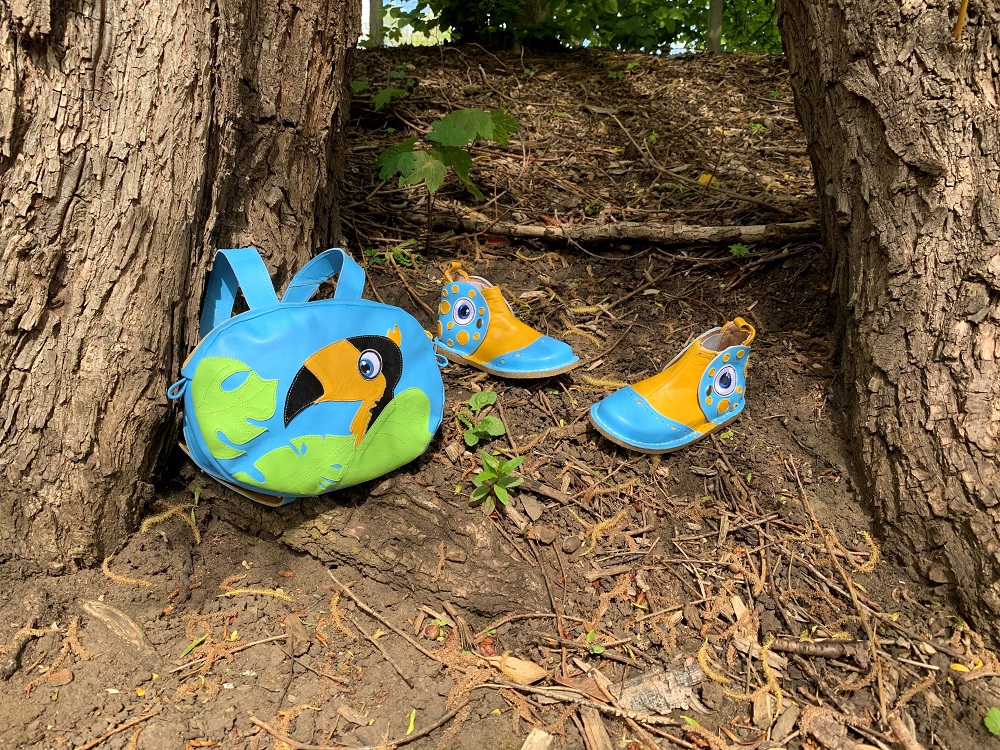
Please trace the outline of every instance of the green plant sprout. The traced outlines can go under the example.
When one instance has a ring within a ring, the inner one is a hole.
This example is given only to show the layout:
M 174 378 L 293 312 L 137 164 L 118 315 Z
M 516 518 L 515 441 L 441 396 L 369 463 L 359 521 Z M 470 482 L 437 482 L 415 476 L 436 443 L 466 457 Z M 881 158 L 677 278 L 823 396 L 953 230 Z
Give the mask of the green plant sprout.
M 750 252 L 748 246 L 742 243 L 736 243 L 729 246 L 729 251 L 732 257 L 737 258 L 742 258 L 747 256 Z
M 494 510 L 498 501 L 505 507 L 509 504 L 509 489 L 522 484 L 523 478 L 513 473 L 516 468 L 526 459 L 523 455 L 505 461 L 484 451 L 480 450 L 479 455 L 482 461 L 484 469 L 472 479 L 474 488 L 470 496 L 470 503 L 475 504 L 481 503 L 485 515 L 490 515 Z
M 601 644 L 596 642 L 597 635 L 595 630 L 590 630 L 586 636 L 586 641 L 588 645 L 590 654 L 595 655 L 600 655 L 607 649 Z
M 995 736 L 1000 736 L 1000 708 L 993 706 L 986 713 L 983 720 L 984 724 L 989 732 Z
M 369 264 L 379 266 L 384 265 L 391 257 L 397 265 L 407 268 L 419 268 L 423 261 L 423 256 L 419 253 L 414 252 L 409 249 L 417 244 L 416 240 L 411 239 L 403 242 L 389 249 L 381 250 L 374 248 L 365 248 L 364 253 Z
M 465 428 L 463 439 L 468 446 L 473 447 L 482 441 L 505 435 L 506 429 L 502 421 L 497 416 L 487 415 L 477 419 L 479 412 L 483 409 L 496 403 L 498 395 L 492 391 L 481 391 L 473 395 L 468 402 L 468 409 L 461 410 L 456 415 Z
M 386 180 L 399 172 L 399 186 L 424 184 L 431 196 L 442 186 L 450 168 L 474 197 L 481 202 L 485 197 L 468 176 L 473 163 L 471 153 L 465 148 L 477 140 L 487 140 L 507 147 L 511 134 L 521 130 L 521 124 L 500 107 L 489 112 L 475 108 L 456 110 L 432 124 L 430 131 L 419 144 L 416 136 L 391 146 L 377 158 L 376 164 L 380 169 L 379 179 Z

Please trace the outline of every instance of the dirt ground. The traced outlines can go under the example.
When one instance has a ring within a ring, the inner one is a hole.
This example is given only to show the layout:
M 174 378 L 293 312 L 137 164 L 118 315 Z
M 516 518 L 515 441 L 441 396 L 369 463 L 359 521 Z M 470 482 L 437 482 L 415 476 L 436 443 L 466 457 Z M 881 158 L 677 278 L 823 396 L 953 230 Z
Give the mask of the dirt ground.
M 561 377 L 515 383 L 451 364 L 443 372 L 447 396 L 444 424 L 424 457 L 387 479 L 277 511 L 262 510 L 208 480 L 180 456 L 168 468 L 142 530 L 100 568 L 55 578 L 6 562 L 0 600 L 0 745 L 4 748 L 240 748 L 393 747 L 474 749 L 544 747 L 589 748 L 979 748 L 991 740 L 982 717 L 1000 702 L 1000 662 L 954 610 L 948 590 L 898 567 L 854 489 L 838 412 L 833 324 L 827 305 L 828 260 L 816 237 L 779 243 L 541 242 L 498 232 L 500 225 L 579 227 L 617 224 L 739 226 L 801 221 L 817 212 L 810 171 L 781 58 L 735 56 L 495 55 L 479 49 L 361 52 L 356 77 L 371 86 L 357 95 L 350 133 L 344 220 L 349 250 L 367 265 L 374 296 L 407 308 L 430 329 L 445 263 L 453 260 L 502 285 L 519 318 L 572 345 L 585 364 Z M 656 373 L 694 336 L 739 314 L 756 326 L 744 413 L 730 427 L 680 452 L 656 458 L 618 448 L 588 427 L 587 408 L 617 388 Z M 425 192 L 380 181 L 373 160 L 386 147 L 458 107 L 505 108 L 525 126 L 508 147 L 479 147 L 472 178 L 488 198 L 478 205 L 453 178 L 437 193 L 429 233 Z M 480 445 L 497 455 L 526 455 L 513 507 L 489 517 L 467 500 L 480 459 L 463 444 L 458 412 L 480 390 L 494 390 L 507 434 Z M 443 525 L 461 526 L 480 551 L 452 553 L 443 540 L 405 531 L 415 507 L 378 501 L 385 486 L 403 488 Z M 356 561 L 323 562 L 321 538 L 303 542 L 318 526 L 357 545 Z M 350 535 L 375 510 L 396 515 L 400 529 Z M 412 91 L 377 113 L 371 95 L 391 84 Z M 497 223 L 476 234 L 453 232 L 457 216 Z

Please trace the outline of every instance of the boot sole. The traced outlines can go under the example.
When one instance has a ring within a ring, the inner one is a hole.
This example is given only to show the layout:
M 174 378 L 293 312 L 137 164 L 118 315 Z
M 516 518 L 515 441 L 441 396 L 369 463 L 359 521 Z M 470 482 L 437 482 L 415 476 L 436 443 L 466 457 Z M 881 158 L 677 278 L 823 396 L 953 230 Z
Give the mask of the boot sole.
M 522 380 L 546 378 L 566 373 L 578 367 L 582 362 L 579 360 L 563 367 L 541 372 L 521 373 L 513 373 L 498 371 L 476 362 L 463 358 L 459 355 L 454 354 L 446 349 L 439 347 L 439 351 L 452 363 L 470 366 L 492 375 L 504 378 Z
M 742 412 L 742 411 L 722 423 L 715 426 L 710 430 L 704 433 L 699 437 L 692 441 L 675 447 L 664 449 L 650 449 L 629 444 L 616 437 L 609 434 L 602 429 L 593 419 L 588 412 L 588 417 L 592 425 L 598 433 L 611 442 L 621 447 L 634 451 L 644 453 L 650 455 L 663 455 L 679 451 L 689 447 L 730 424 L 738 418 Z

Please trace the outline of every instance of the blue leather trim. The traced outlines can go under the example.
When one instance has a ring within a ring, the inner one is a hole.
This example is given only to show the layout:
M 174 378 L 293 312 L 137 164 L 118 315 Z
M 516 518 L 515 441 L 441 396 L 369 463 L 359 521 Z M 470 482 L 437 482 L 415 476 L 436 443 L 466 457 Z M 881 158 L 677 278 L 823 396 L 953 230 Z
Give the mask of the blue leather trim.
M 579 357 L 574 354 L 570 346 L 564 342 L 543 335 L 527 346 L 517 350 L 503 354 L 486 363 L 484 365 L 493 371 L 523 374 L 544 373 L 563 368 L 578 361 Z
M 291 280 L 282 298 L 282 303 L 299 303 L 309 301 L 321 284 L 339 274 L 334 298 L 340 300 L 361 299 L 366 278 L 364 269 L 358 264 L 341 248 L 332 248 L 315 257 L 299 270 Z
M 589 414 L 597 429 L 616 442 L 646 451 L 667 451 L 687 445 L 701 438 L 703 434 L 664 416 L 654 409 L 650 403 L 630 386 L 618 390 L 592 406 Z
M 204 338 L 212 329 L 231 317 L 237 293 L 241 289 L 250 309 L 266 307 L 279 304 L 268 270 L 257 250 L 253 248 L 221 249 L 216 254 L 212 270 L 207 283 L 200 321 L 200 337 Z
M 438 345 L 463 357 L 473 354 L 484 341 L 490 322 L 491 310 L 482 295 L 482 289 L 469 282 L 461 281 L 453 281 L 444 283 L 441 301 L 448 303 L 449 310 L 446 314 L 438 310 L 438 321 L 441 328 L 441 335 L 438 341 Z M 463 323 L 456 313 L 456 304 L 463 299 L 467 299 L 474 309 L 472 316 Z M 469 336 L 465 345 L 458 343 L 457 334 L 463 330 Z M 451 291 L 458 286 L 459 292 Z M 483 314 L 478 313 L 483 308 Z M 453 342 L 449 347 L 448 341 Z M 453 327 L 448 329 L 449 323 Z M 478 333 L 479 339 L 475 338 Z
M 729 421 L 742 410 L 745 396 L 746 382 L 746 368 L 750 352 L 750 346 L 739 345 L 728 348 L 717 355 L 706 368 L 700 380 L 697 394 L 700 408 L 709 422 L 718 425 Z M 732 370 L 728 373 L 730 377 L 729 388 L 720 388 L 721 383 L 717 382 L 724 369 L 731 366 Z M 730 407 L 720 415 L 716 406 L 724 399 L 729 400 Z M 713 399 L 711 404 L 706 403 L 707 398 Z M 736 356 L 741 352 L 742 356 Z

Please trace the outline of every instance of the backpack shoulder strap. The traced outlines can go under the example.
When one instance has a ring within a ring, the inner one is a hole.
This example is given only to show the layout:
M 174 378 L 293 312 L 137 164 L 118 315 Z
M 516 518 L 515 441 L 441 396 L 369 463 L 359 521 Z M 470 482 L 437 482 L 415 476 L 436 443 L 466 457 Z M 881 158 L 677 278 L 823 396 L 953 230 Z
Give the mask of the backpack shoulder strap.
M 292 303 L 307 302 L 315 293 L 323 282 L 338 276 L 334 299 L 361 299 L 366 278 L 364 269 L 358 264 L 341 248 L 333 248 L 322 253 L 307 263 L 291 280 L 282 298 L 282 303 Z
M 204 338 L 212 329 L 231 317 L 237 292 L 241 290 L 248 305 L 251 309 L 279 304 L 267 268 L 256 248 L 218 249 L 208 281 L 200 321 L 200 337 Z

